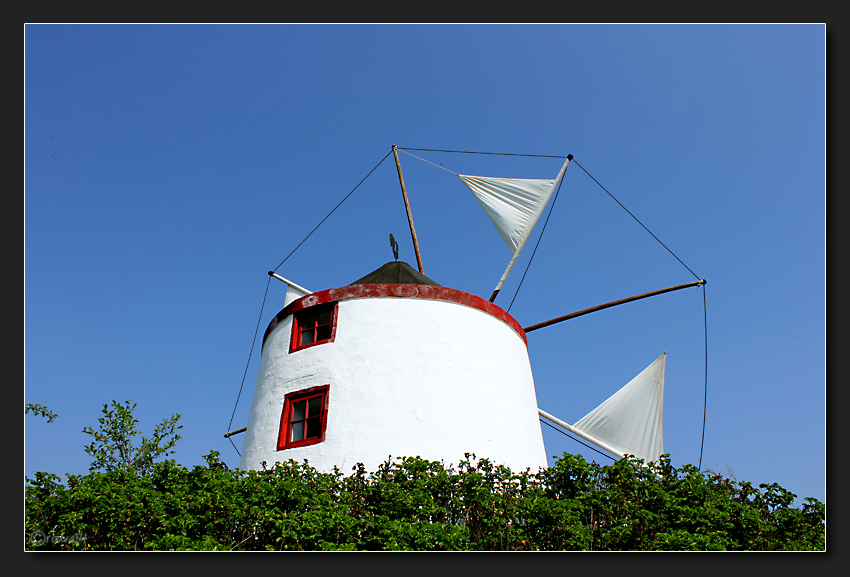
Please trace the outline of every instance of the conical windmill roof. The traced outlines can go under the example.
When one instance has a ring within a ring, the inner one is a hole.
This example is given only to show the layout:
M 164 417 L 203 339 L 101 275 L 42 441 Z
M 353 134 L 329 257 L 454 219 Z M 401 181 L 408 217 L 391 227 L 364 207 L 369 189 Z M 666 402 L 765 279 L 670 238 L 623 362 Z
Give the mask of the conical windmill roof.
M 351 285 L 370 284 L 416 284 L 423 285 L 442 286 L 437 283 L 423 274 L 414 269 L 405 262 L 397 261 L 393 261 L 385 264 L 376 270 L 353 282 Z

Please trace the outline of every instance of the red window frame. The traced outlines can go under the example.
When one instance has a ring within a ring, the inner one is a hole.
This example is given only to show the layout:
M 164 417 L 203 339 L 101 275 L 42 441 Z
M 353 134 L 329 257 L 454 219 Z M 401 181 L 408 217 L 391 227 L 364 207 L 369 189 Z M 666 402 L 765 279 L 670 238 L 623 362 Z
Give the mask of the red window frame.
M 309 307 L 295 313 L 293 317 L 292 332 L 290 343 L 290 353 L 318 345 L 333 342 L 335 338 L 338 310 L 338 303 L 334 302 L 321 305 Z
M 277 451 L 316 444 L 324 441 L 327 423 L 329 391 L 329 385 L 322 385 L 289 393 L 285 395 L 280 425 Z M 293 427 L 297 438 L 293 440 Z

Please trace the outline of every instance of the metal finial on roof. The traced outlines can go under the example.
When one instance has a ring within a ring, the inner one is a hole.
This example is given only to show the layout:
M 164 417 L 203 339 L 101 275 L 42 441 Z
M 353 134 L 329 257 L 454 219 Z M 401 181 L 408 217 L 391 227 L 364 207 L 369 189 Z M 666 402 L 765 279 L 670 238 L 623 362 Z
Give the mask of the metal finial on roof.
M 394 258 L 397 262 L 399 256 L 398 249 L 398 244 L 395 240 L 392 234 L 390 234 L 390 246 L 392 247 Z

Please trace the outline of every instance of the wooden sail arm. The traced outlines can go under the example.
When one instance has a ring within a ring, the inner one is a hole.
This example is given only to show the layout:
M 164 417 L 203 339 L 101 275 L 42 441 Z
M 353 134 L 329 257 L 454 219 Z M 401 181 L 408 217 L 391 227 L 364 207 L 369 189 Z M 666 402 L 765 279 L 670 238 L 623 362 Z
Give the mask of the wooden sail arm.
M 247 431 L 247 427 L 243 427 L 243 428 L 225 433 L 223 437 L 228 438 L 234 435 L 242 433 L 246 431 Z
M 277 274 L 273 271 L 268 271 L 268 275 L 281 281 L 295 289 L 306 294 L 312 294 L 312 291 L 302 287 Z
M 538 414 L 551 422 L 560 426 L 570 432 L 598 446 L 619 458 L 623 458 L 625 454 L 611 447 L 605 443 L 595 438 L 565 422 L 553 416 L 538 408 Z
M 523 328 L 526 333 L 541 328 L 580 316 L 615 306 L 654 296 L 687 288 L 704 285 L 707 281 L 703 279 L 695 282 L 679 285 L 642 294 L 614 301 L 579 311 Z
M 392 152 L 393 152 L 397 169 L 407 215 L 416 258 L 418 267 L 420 273 L 424 275 L 424 270 L 420 253 L 418 241 L 413 221 L 409 202 L 397 152 L 396 145 L 392 145 Z
M 549 421 L 582 438 L 590 442 L 621 459 L 628 455 L 611 447 L 609 445 L 594 437 L 553 416 L 538 408 L 538 414 Z M 642 466 L 646 468 L 650 467 L 650 462 L 643 461 Z M 660 480 L 664 478 L 660 474 L 656 473 L 656 477 Z

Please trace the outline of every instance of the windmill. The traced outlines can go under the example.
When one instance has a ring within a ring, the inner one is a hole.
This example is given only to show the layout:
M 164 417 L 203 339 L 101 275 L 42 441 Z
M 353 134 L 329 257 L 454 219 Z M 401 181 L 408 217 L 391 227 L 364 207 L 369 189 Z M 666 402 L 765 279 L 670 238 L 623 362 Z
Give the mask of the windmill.
M 633 379 L 578 422 L 570 424 L 538 407 L 528 351 L 526 333 L 596 311 L 685 288 L 704 286 L 704 279 L 622 299 L 523 328 L 511 315 L 494 302 L 549 201 L 557 191 L 573 157 L 569 154 L 555 179 L 527 179 L 486 177 L 457 174 L 484 210 L 513 254 L 489 299 L 443 286 L 425 275 L 397 149 L 393 149 L 418 269 L 398 260 L 398 242 L 389 234 L 394 260 L 344 286 L 312 292 L 270 271 L 269 275 L 287 284 L 284 307 L 270 322 L 261 342 L 262 354 L 247 427 L 226 434 L 246 433 L 239 468 L 254 469 L 279 460 L 308 460 L 313 467 L 327 471 L 363 463 L 372 469 L 391 456 L 416 456 L 455 464 L 471 452 L 517 470 L 547 466 L 540 417 L 618 457 L 631 454 L 647 461 L 657 461 L 663 450 L 663 403 L 666 350 Z

